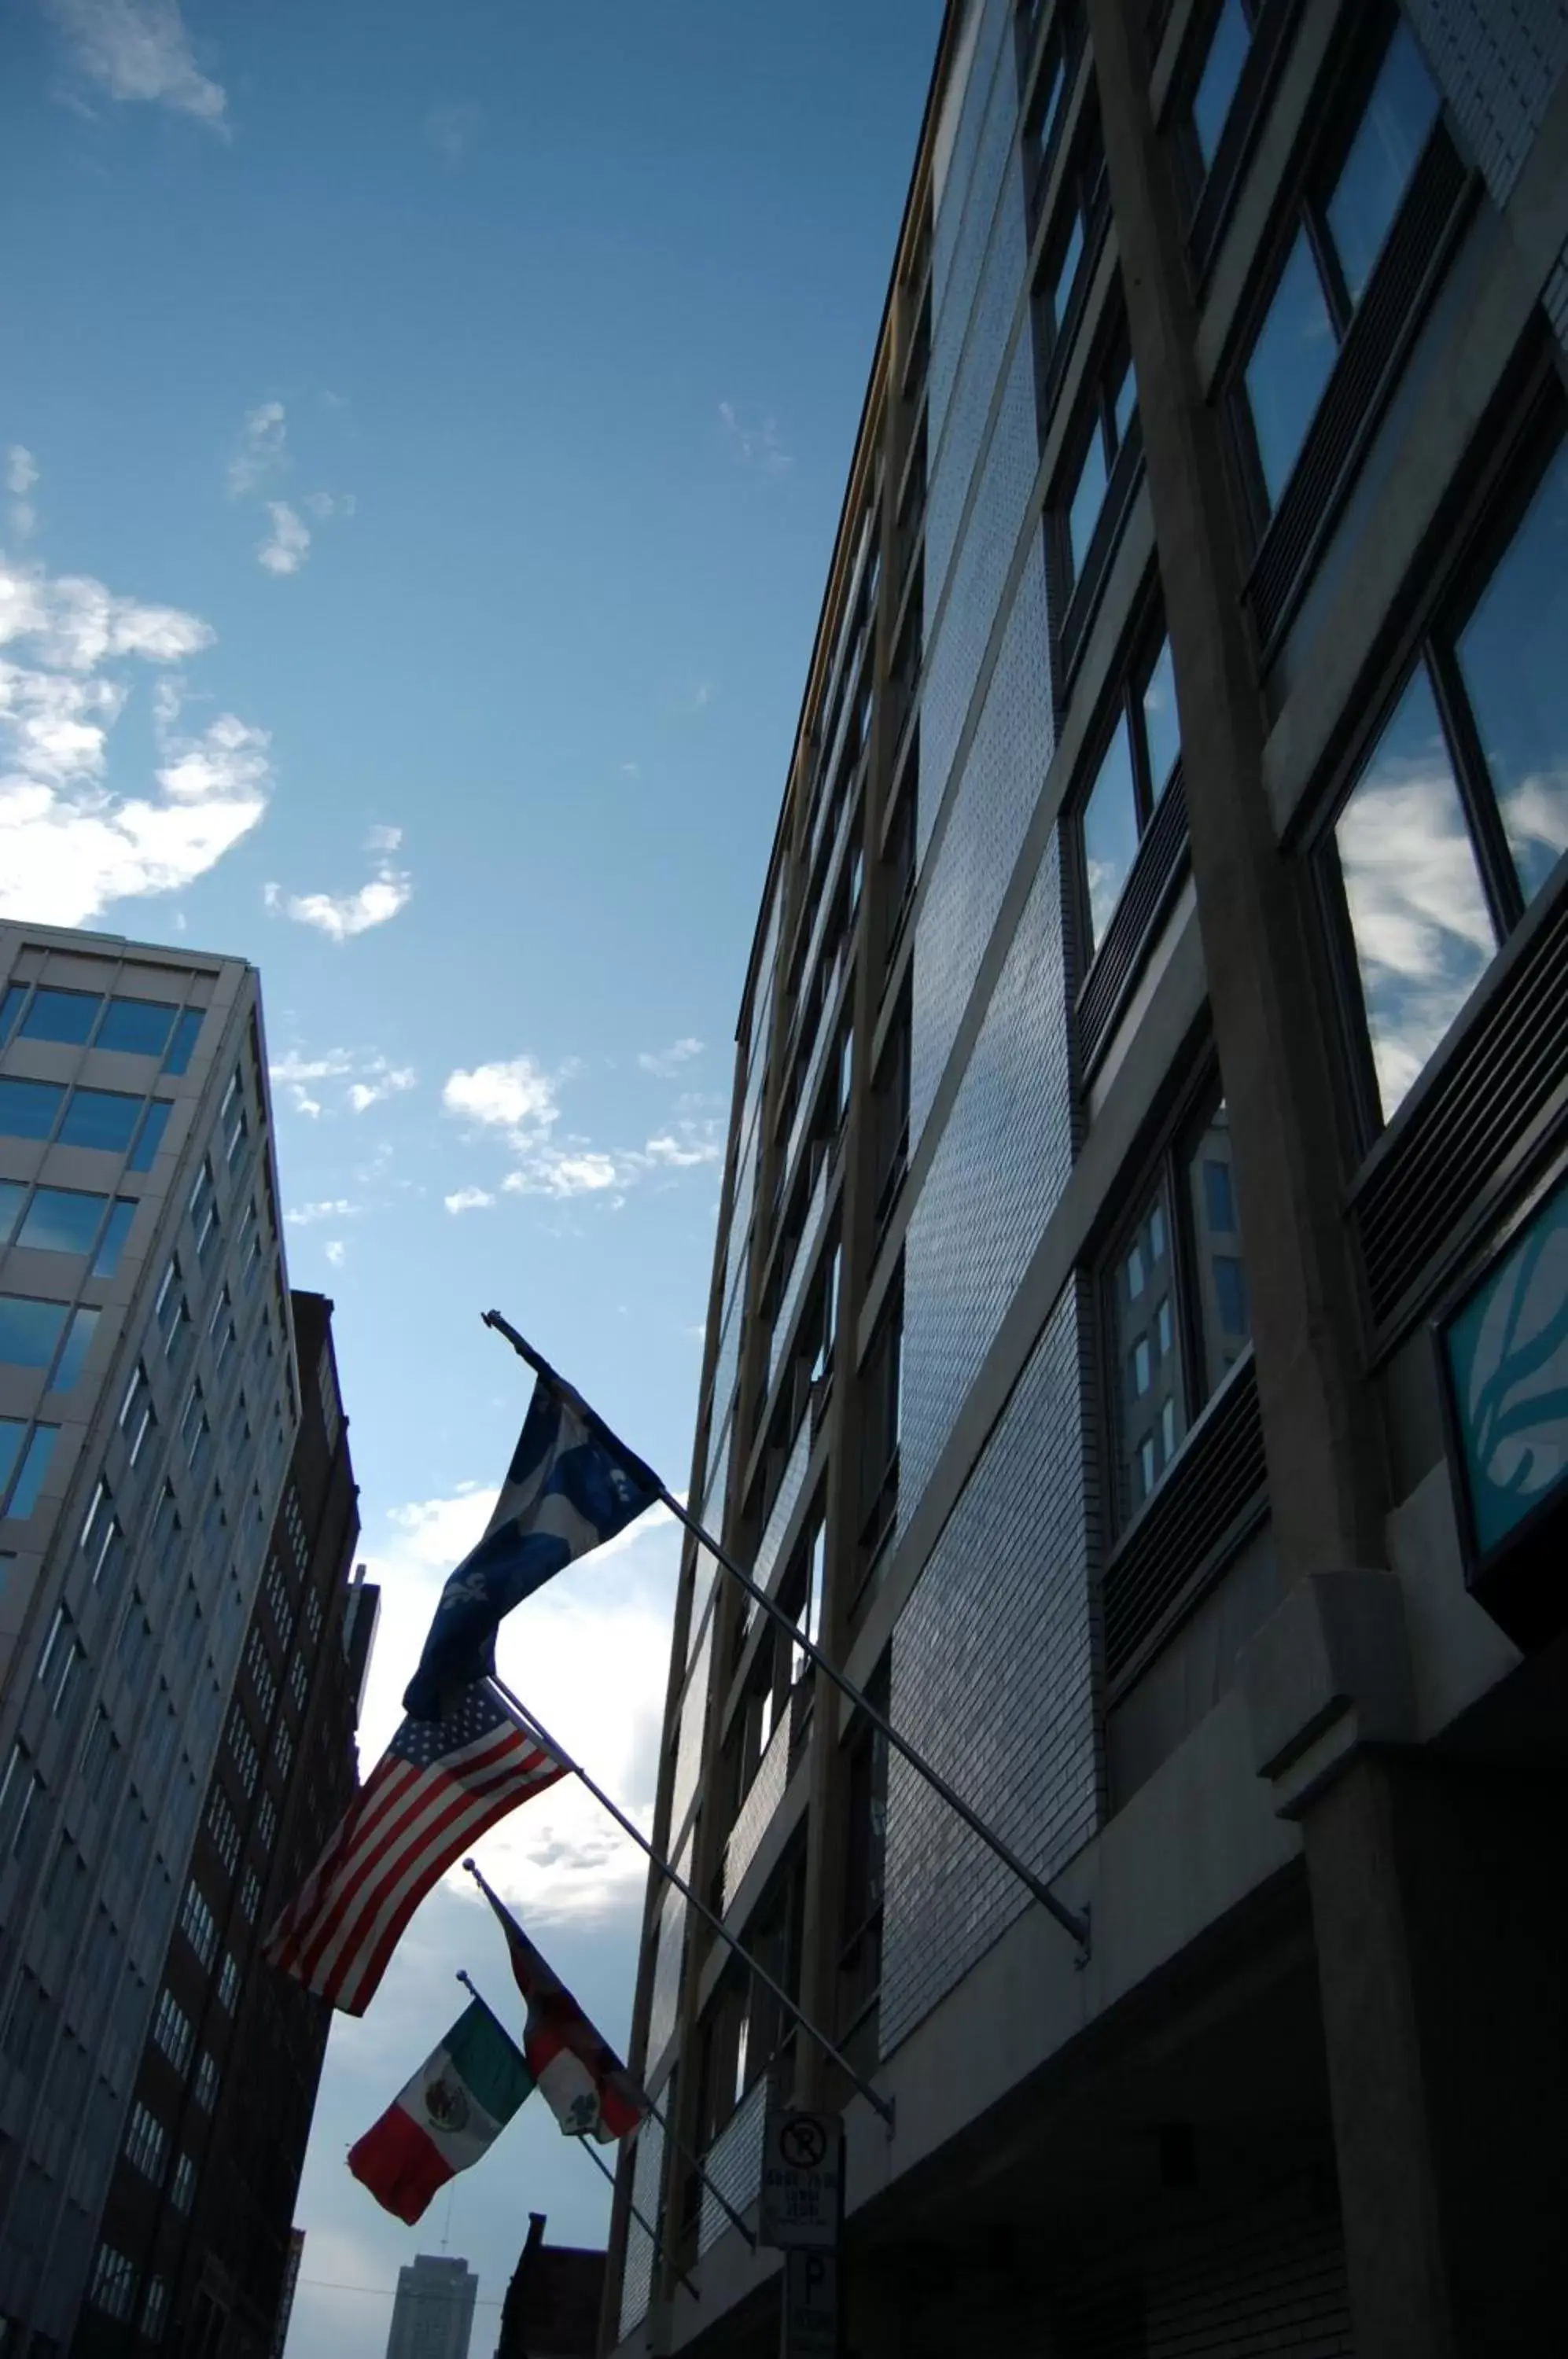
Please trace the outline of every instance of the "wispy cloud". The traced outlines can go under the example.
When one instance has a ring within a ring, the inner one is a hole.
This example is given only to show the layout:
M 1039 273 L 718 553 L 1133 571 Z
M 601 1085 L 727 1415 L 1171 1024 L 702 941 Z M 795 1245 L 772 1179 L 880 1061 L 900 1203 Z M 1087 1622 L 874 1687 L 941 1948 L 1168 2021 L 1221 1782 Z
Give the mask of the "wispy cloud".
M 261 403 L 245 415 L 238 443 L 226 470 L 227 489 L 231 497 L 245 496 L 272 476 L 287 470 L 291 463 L 287 445 L 287 420 L 285 404 L 275 399 Z
M 682 1067 L 703 1052 L 704 1043 L 692 1036 L 678 1039 L 662 1050 L 639 1052 L 637 1062 L 643 1071 L 661 1078 L 670 1078 Z
M 272 527 L 269 536 L 257 547 L 257 559 L 263 568 L 276 576 L 290 576 L 300 570 L 308 559 L 312 534 L 296 510 L 284 502 L 270 502 L 267 506 Z
M 745 419 L 733 404 L 725 399 L 718 404 L 718 414 L 726 445 L 738 463 L 767 476 L 780 476 L 793 465 L 792 456 L 781 448 L 776 419 L 769 416 L 755 421 Z
M 396 1066 L 379 1052 L 335 1047 L 310 1056 L 295 1049 L 269 1060 L 269 1077 L 275 1089 L 287 1089 L 293 1111 L 316 1120 L 327 1111 L 322 1091 L 329 1083 L 343 1107 L 357 1115 L 395 1095 L 406 1093 L 417 1085 L 417 1072 L 411 1066 Z
M 330 1266 L 340 1268 L 345 1260 L 347 1249 L 345 1242 L 340 1239 L 333 1239 L 326 1242 L 323 1249 L 325 1258 Z
M 483 125 L 483 109 L 474 103 L 450 103 L 436 104 L 426 115 L 423 125 L 424 137 L 448 169 L 458 168 L 477 138 Z
M 388 854 L 398 850 L 402 844 L 404 830 L 399 826 L 375 824 L 366 832 L 364 847 L 367 852 L 379 854 Z
M 224 89 L 198 67 L 178 0 L 45 0 L 46 8 L 66 39 L 76 69 L 88 84 L 114 102 L 154 103 L 194 119 L 225 138 L 229 136 Z
M 441 1097 L 448 1114 L 502 1137 L 514 1163 L 500 1182 L 503 1194 L 563 1200 L 588 1196 L 613 1200 L 648 1173 L 713 1163 L 722 1157 L 723 1140 L 717 1119 L 685 1119 L 638 1147 L 607 1149 L 581 1135 L 561 1132 L 560 1086 L 571 1074 L 553 1074 L 527 1054 L 450 1074 Z M 475 1209 L 496 1201 L 492 1191 L 477 1189 L 461 1209 Z
M 407 907 L 414 890 L 410 874 L 394 867 L 385 857 L 378 861 L 373 878 L 352 893 L 335 896 L 321 892 L 289 895 L 275 882 L 263 886 L 266 907 L 316 929 L 340 944 L 389 921 Z
M 318 523 L 339 519 L 350 519 L 356 514 L 357 502 L 354 494 L 315 491 L 303 495 L 301 504 Z
M 460 1215 L 470 1211 L 493 1207 L 497 1200 L 492 1192 L 475 1185 L 466 1185 L 443 1197 L 446 1211 L 452 1215 Z
M 325 1221 L 356 1217 L 364 1208 L 354 1201 L 342 1198 L 310 1201 L 284 1212 L 285 1223 L 299 1227 L 316 1225 Z
M 158 761 L 153 788 L 137 795 L 115 794 L 107 785 L 109 735 L 134 693 L 133 663 L 171 667 L 202 652 L 215 636 L 210 625 L 190 613 L 119 595 L 91 576 L 49 576 L 42 567 L 0 559 L 0 914 L 79 926 L 121 897 L 179 890 L 210 869 L 262 816 L 272 783 L 267 732 L 223 712 L 195 734 L 180 730 L 181 688 L 174 679 L 160 680 L 151 709 Z
M 10 513 L 12 527 L 18 540 L 25 540 L 31 537 L 37 523 L 36 510 L 27 496 L 38 480 L 38 469 L 31 452 L 21 444 L 13 444 L 7 452 L 6 484 L 14 498 Z

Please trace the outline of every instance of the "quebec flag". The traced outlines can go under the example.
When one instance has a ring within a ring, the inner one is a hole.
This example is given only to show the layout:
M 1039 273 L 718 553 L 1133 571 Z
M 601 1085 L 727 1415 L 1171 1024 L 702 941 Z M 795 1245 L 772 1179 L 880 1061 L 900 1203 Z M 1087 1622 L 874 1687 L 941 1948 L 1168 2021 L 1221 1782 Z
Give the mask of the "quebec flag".
M 495 1671 L 495 1635 L 502 1616 L 579 1557 L 609 1540 L 650 1506 L 661 1493 L 657 1475 L 623 1448 L 585 1406 L 540 1376 L 536 1386 L 524 1427 L 485 1537 L 447 1579 L 416 1673 L 403 1698 L 406 1712 L 419 1720 L 440 1718 L 444 1696 Z

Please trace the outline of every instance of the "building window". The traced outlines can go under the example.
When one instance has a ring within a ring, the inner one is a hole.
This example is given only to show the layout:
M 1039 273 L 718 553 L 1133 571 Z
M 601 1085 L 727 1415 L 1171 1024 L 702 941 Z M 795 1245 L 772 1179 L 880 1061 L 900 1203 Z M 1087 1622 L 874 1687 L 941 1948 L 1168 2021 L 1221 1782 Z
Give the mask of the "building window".
M 168 1074 L 178 1078 L 187 1071 L 204 1020 L 205 1011 L 199 1008 L 187 1008 L 180 1014 L 163 1071 Z
M 87 2299 L 90 2305 L 112 2319 L 123 2320 L 128 2317 L 136 2281 L 136 2268 L 133 2260 L 105 2243 L 97 2249 Z
M 136 1464 L 148 1436 L 156 1428 L 151 1386 L 145 1364 L 138 1362 L 124 1396 L 118 1423 L 125 1440 L 128 1462 L 133 1467 Z
M 1074 321 L 1080 314 L 1088 266 L 1098 245 L 1098 234 L 1106 203 L 1106 168 L 1103 136 L 1097 111 L 1090 107 L 1079 130 L 1062 175 L 1040 266 L 1033 286 L 1032 315 L 1038 383 L 1042 397 L 1042 429 L 1049 413 Z
M 886 1846 L 887 1748 L 885 1738 L 872 1727 L 864 1725 L 852 1742 L 849 1762 L 841 1947 L 838 1963 L 838 2026 L 841 2038 L 852 2037 L 875 2009 L 880 1984 Z M 887 1680 L 885 1671 L 874 1680 L 870 1700 L 886 1711 Z
M 238 1858 L 241 1841 L 240 1830 L 232 1809 L 221 1788 L 214 1786 L 207 1816 L 207 1825 L 221 1865 L 225 1875 L 231 1873 Z
M 210 1158 L 203 1159 L 193 1186 L 189 1206 L 190 1217 L 195 1238 L 197 1259 L 204 1266 L 220 1239 L 215 1181 L 212 1163 Z
M 188 2065 L 193 2040 L 193 2029 L 191 2020 L 169 1989 L 165 1988 L 161 1993 L 153 2027 L 153 2039 L 177 2072 L 183 2075 Z
M 161 1279 L 154 1306 L 155 1322 L 163 1340 L 165 1358 L 171 1360 L 190 1332 L 190 1313 L 178 1259 L 171 1256 Z
M 1062 604 L 1081 582 L 1117 459 L 1127 440 L 1136 415 L 1137 390 L 1130 352 L 1124 332 L 1115 337 L 1086 387 L 1058 513 L 1058 571 Z
M 1512 532 L 1483 577 L 1438 611 L 1388 714 L 1334 816 L 1327 855 L 1331 887 L 1350 950 L 1345 980 L 1362 1044 L 1366 1125 L 1370 1132 L 1397 1110 L 1506 938 L 1554 875 L 1568 843 L 1568 682 L 1562 656 L 1568 636 L 1568 449 L 1557 410 L 1547 464 L 1531 469 L 1522 516 L 1513 503 L 1504 512 Z
M 148 2279 L 143 2299 L 141 2317 L 141 2332 L 144 2339 L 155 2344 L 161 2343 L 166 2327 L 168 2312 L 168 2282 L 160 2276 L 155 2275 Z
M 290 1666 L 289 1680 L 290 1692 L 297 1709 L 303 1714 L 308 1698 L 310 1676 L 308 1665 L 303 1654 L 296 1654 Z
M 34 992 L 32 1004 L 20 1028 L 20 1038 L 65 1045 L 85 1045 L 103 1004 L 101 995 L 39 986 Z
M 223 1135 L 227 1166 L 232 1173 L 243 1155 L 248 1136 L 248 1125 L 243 1084 L 240 1074 L 236 1069 L 225 1092 L 220 1112 L 220 1125 Z
M 270 1857 L 278 1832 L 278 1813 L 276 1804 L 270 1793 L 264 1793 L 258 1810 L 256 1825 L 256 1839 L 257 1846 L 265 1855 Z
M 1038 222 L 1053 159 L 1064 120 L 1081 43 L 1081 11 L 1076 0 L 1067 0 L 1059 9 L 1040 62 L 1022 132 L 1022 148 L 1030 223 Z M 1022 64 L 1027 71 L 1038 20 L 1038 6 L 1020 10 L 1019 33 Z
M 259 1756 L 254 1737 L 241 1709 L 236 1703 L 230 1715 L 228 1726 L 228 1745 L 242 1786 L 247 1797 L 253 1794 L 259 1770 Z
M 180 1918 L 180 1929 L 184 1934 L 200 1965 L 205 1968 L 210 1965 L 216 1943 L 216 1924 L 211 1908 L 193 1880 L 188 1886 Z
M 1079 823 L 1087 923 L 1086 944 L 1091 958 L 1101 944 L 1135 862 L 1140 840 L 1174 772 L 1181 746 L 1170 638 L 1161 635 L 1134 667 L 1117 694 L 1111 734 L 1082 808 Z
M 179 1012 L 173 1004 L 116 996 L 110 999 L 94 1045 L 118 1053 L 160 1057 L 165 1051 Z
M 1225 1105 L 1215 1092 L 1177 1135 L 1143 1193 L 1135 1221 L 1123 1234 L 1105 1276 L 1110 1353 L 1114 1373 L 1117 1522 L 1125 1527 L 1159 1488 L 1199 1413 L 1248 1347 L 1250 1332 L 1244 1261 L 1232 1179 L 1229 1132 Z
M 1333 170 L 1316 175 L 1299 202 L 1293 235 L 1242 373 L 1244 397 L 1239 406 L 1245 473 L 1260 519 L 1275 507 L 1296 464 L 1344 342 L 1439 113 L 1441 99 L 1403 17 L 1397 16 L 1368 94 L 1333 154 Z
M 80 1147 L 106 1152 L 122 1153 L 130 1147 L 143 1110 L 143 1099 L 127 1093 L 80 1088 L 71 1092 L 58 1134 L 59 1145 Z
M 49 1698 L 50 1711 L 58 1716 L 65 1713 L 79 1674 L 85 1663 L 85 1656 L 76 1637 L 74 1623 L 64 1605 L 57 1607 L 38 1665 L 38 1680 Z
M 0 1293 L 0 1363 L 37 1371 L 48 1367 L 53 1360 L 66 1320 L 67 1305 Z
M 286 1722 L 279 1722 L 274 1740 L 273 1756 L 279 1776 L 286 1783 L 290 1771 L 294 1750 L 294 1736 Z
M 214 2110 L 219 2082 L 218 2067 L 211 2052 L 203 2049 L 200 2056 L 192 2087 L 194 2103 L 209 2114 Z
M 195 2166 L 189 2154 L 181 2153 L 177 2161 L 170 2186 L 170 2198 L 176 2209 L 188 2213 L 192 2204 L 195 2187 Z
M 23 1521 L 35 1512 L 58 1436 L 58 1427 L 38 1424 L 29 1429 L 26 1419 L 0 1419 L 0 1516 Z
M 220 2004 L 226 2012 L 233 2014 L 238 1993 L 240 1979 L 239 1969 L 232 1953 L 225 1952 L 219 1979 L 217 1994 Z
M 260 1878 L 254 1867 L 247 1866 L 242 1880 L 240 1894 L 240 1907 L 247 1921 L 254 1923 L 260 1909 L 262 1896 L 262 1886 Z
M 146 2177 L 156 2181 L 160 2175 L 169 2136 L 164 2125 L 143 2102 L 138 2101 L 132 2108 L 123 2149 L 132 2167 Z
M 861 1549 L 863 1565 L 868 1572 L 880 1555 L 897 1522 L 902 1397 L 902 1279 L 883 1312 L 866 1360 L 864 1379 L 862 1430 Z
M 1190 123 L 1203 172 L 1212 168 L 1219 143 L 1237 92 L 1253 38 L 1260 0 L 1223 0 L 1197 72 L 1190 107 Z

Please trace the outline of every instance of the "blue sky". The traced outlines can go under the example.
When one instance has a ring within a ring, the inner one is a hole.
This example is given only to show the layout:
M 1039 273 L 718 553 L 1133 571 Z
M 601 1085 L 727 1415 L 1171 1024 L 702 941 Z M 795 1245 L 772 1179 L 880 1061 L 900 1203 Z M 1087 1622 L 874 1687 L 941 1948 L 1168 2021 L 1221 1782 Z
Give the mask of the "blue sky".
M 526 1404 L 521 1372 L 477 1320 L 492 1301 L 537 1339 L 678 1486 L 686 1477 L 739 986 L 941 16 L 940 0 L 797 0 L 787 9 L 691 0 L 578 10 L 519 0 L 23 0 L 0 13 L 0 191 L 10 233 L 0 289 L 0 911 L 245 953 L 262 969 L 292 1277 L 332 1294 L 366 1539 L 387 1597 L 365 1741 L 384 1740 L 441 1573 L 478 1528 Z M 341 2158 L 457 2012 L 456 1965 L 504 1993 L 500 1950 L 463 1892 L 444 1887 L 423 1909 L 368 2018 L 334 2033 L 299 2214 L 310 2235 L 289 2359 L 379 2359 L 397 2264 L 441 2236 L 440 2208 L 414 2233 L 376 2212 Z M 635 1806 L 650 1806 L 675 1551 L 670 1528 L 645 1527 L 610 1560 L 576 1569 L 508 1627 L 502 1661 L 538 1709 Z M 641 1876 L 595 1811 L 556 1789 L 488 1839 L 485 1860 L 613 2038 L 626 2036 Z M 448 2234 L 497 2302 L 533 2207 L 567 2240 L 603 2233 L 599 2183 L 536 2106 L 455 2193 Z

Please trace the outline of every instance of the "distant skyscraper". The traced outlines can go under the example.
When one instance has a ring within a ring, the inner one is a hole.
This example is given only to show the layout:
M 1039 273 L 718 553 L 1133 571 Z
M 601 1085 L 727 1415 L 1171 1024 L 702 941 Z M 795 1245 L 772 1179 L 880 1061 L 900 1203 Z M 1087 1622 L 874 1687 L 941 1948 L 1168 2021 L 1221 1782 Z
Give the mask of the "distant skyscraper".
M 386 2359 L 468 2359 L 474 2310 L 478 2280 L 463 2257 L 419 2256 L 400 2269 Z
M 49 2359 L 71 2339 L 83 2299 L 116 2349 L 159 2330 L 161 2296 L 132 2255 L 97 2233 L 118 2156 L 178 2204 L 191 2201 L 191 2157 L 140 2079 L 157 2026 L 200 2077 L 216 2049 L 159 2008 L 170 1944 L 183 1939 L 231 2016 L 238 1998 L 242 1910 L 223 1921 L 191 1866 L 223 1742 L 254 1817 L 240 1846 L 261 1875 L 262 1741 L 286 1722 L 256 1712 L 254 1678 L 234 1696 L 299 1423 L 299 1362 L 281 1253 L 257 979 L 243 961 L 133 945 L 119 938 L 4 924 L 0 940 L 0 2347 Z

